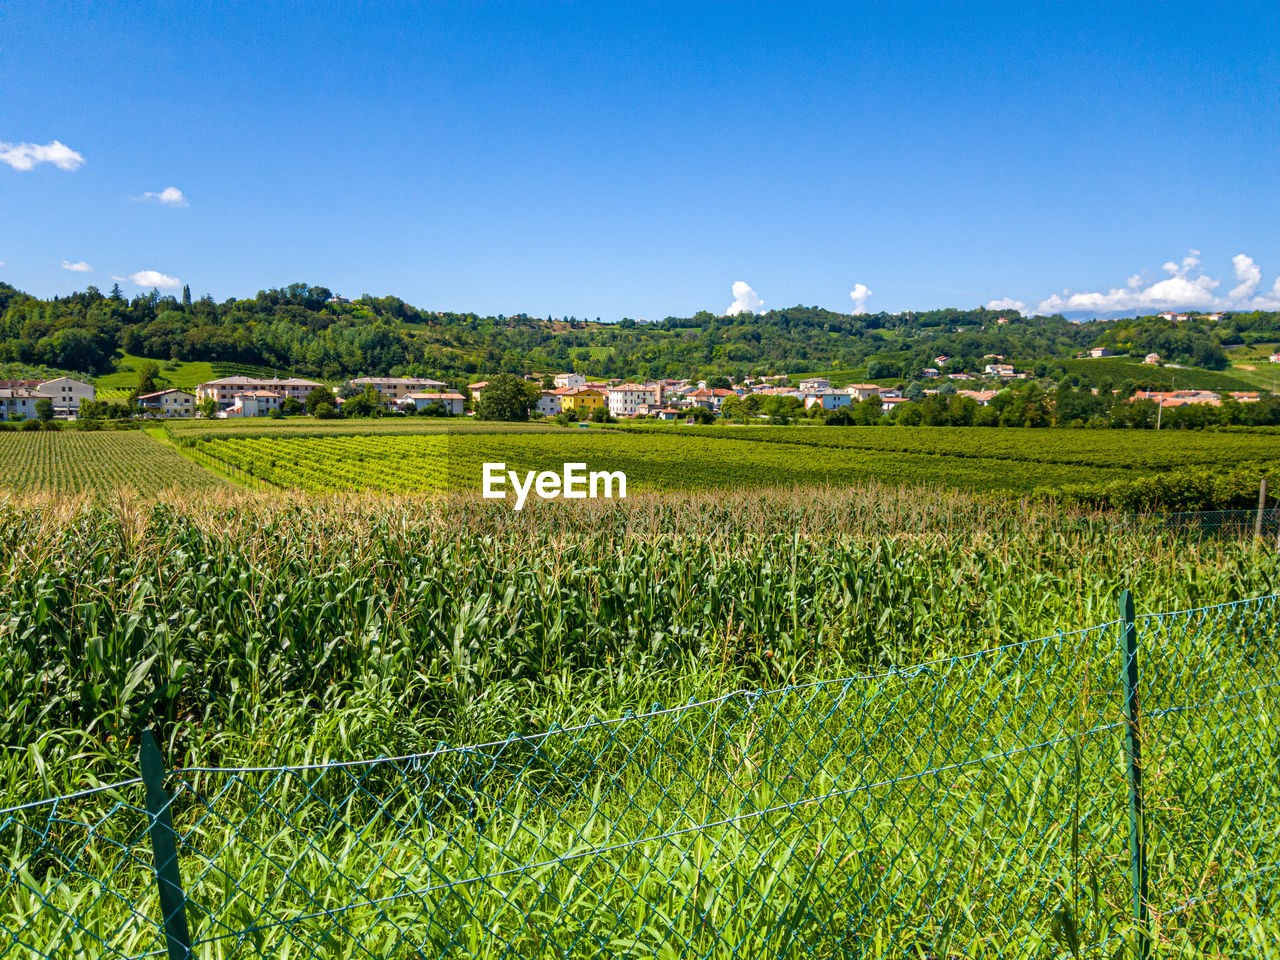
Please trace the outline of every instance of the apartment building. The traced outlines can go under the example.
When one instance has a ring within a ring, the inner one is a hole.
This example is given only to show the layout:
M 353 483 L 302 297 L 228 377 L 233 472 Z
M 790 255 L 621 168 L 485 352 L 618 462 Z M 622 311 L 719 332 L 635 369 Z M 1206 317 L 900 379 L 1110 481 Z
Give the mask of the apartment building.
M 443 381 L 425 378 L 381 377 L 362 377 L 349 381 L 352 386 L 362 391 L 370 385 L 386 400 L 398 401 L 414 393 L 424 393 L 438 392 L 447 385 Z

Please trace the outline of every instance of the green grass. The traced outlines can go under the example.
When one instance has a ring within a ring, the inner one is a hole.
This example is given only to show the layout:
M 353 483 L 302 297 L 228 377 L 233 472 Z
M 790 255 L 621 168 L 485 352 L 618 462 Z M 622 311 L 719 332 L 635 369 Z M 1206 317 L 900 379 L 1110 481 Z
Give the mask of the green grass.
M 160 360 L 125 354 L 117 359 L 115 372 L 93 379 L 100 399 L 108 399 L 125 396 L 137 386 L 139 373 L 147 363 L 155 363 L 159 368 L 157 382 L 161 389 L 169 387 L 191 390 L 202 383 L 228 376 L 239 375 L 269 379 L 276 376 L 284 378 L 292 375 L 288 370 L 223 362 L 185 361 Z
M 24 748 L 0 755 L 0 806 L 133 775 L 140 727 L 158 729 L 169 766 L 266 766 L 402 756 L 449 745 L 492 744 L 422 760 L 284 774 L 191 772 L 169 779 L 179 831 L 192 928 L 199 937 L 259 927 L 249 939 L 204 943 L 199 956 L 546 956 L 1019 956 L 1043 956 L 1057 910 L 1072 904 L 1089 958 L 1106 935 L 1129 936 L 1123 850 L 1127 834 L 1114 629 L 1054 636 L 1114 619 L 1118 585 L 1132 587 L 1143 611 L 1182 609 L 1275 591 L 1280 557 L 1254 543 L 1184 541 L 1164 530 L 1119 529 L 1036 508 L 882 488 L 637 497 L 622 503 L 550 503 L 523 515 L 475 499 L 305 498 L 224 493 L 92 504 L 0 497 L 0 739 Z M 1276 753 L 1264 720 L 1275 713 L 1274 610 L 1261 607 L 1142 625 L 1150 864 L 1161 956 L 1277 956 L 1270 874 L 1275 847 Z M 61 804 L 51 824 L 39 808 L 0 817 L 5 862 L 30 865 L 20 885 L 0 878 L 0 948 L 21 930 L 23 956 L 109 953 L 67 913 L 131 956 L 164 946 L 130 911 L 157 916 L 136 787 Z M 884 669 L 984 652 L 917 672 Z M 535 742 L 531 734 L 582 724 L 585 729 Z M 683 706 L 744 690 L 715 706 Z M 874 678 L 796 687 L 874 672 Z

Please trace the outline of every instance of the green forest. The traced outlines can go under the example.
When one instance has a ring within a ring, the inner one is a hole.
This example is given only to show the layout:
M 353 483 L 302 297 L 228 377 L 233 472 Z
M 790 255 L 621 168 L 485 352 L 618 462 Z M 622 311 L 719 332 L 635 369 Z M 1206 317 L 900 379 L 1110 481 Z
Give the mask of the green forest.
M 948 355 L 947 372 L 980 371 L 993 354 L 1039 375 L 1064 375 L 1072 358 L 1095 345 L 1138 357 L 1154 350 L 1166 361 L 1216 371 L 1228 367 L 1224 345 L 1262 343 L 1280 338 L 1280 313 L 1228 313 L 1218 323 L 1198 318 L 1180 324 L 1155 317 L 1079 322 L 1061 316 L 1033 317 L 981 308 L 852 315 L 806 306 L 726 317 L 703 311 L 691 317 L 609 323 L 574 317 L 490 316 L 419 309 L 394 296 L 341 299 L 323 286 L 295 283 L 240 299 L 163 295 L 157 290 L 129 299 L 116 287 L 106 295 L 94 287 L 63 297 L 38 299 L 0 282 L 0 365 L 48 368 L 94 376 L 110 374 L 122 353 L 165 361 L 231 364 L 273 369 L 333 381 L 359 375 L 437 376 L 456 379 L 483 374 L 574 370 L 590 376 L 650 378 L 844 371 L 871 379 L 916 378 L 941 355 Z

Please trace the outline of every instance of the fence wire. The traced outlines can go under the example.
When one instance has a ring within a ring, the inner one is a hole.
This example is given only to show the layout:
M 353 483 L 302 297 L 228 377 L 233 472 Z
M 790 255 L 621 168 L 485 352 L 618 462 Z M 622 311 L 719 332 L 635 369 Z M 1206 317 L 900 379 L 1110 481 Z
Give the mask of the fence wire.
M 385 958 L 390 957 L 946 957 L 1137 956 L 1142 935 L 1183 955 L 1274 957 L 1280 931 L 1274 908 L 1280 781 L 1277 777 L 1277 597 L 1138 619 L 1149 922 L 1141 931 L 1133 917 L 1124 684 L 1118 622 L 874 676 L 749 692 L 464 748 L 447 745 L 413 756 L 299 767 L 178 769 L 166 774 L 193 957 Z M 183 956 L 164 931 L 141 783 L 131 783 L 0 811 L 0 958 Z

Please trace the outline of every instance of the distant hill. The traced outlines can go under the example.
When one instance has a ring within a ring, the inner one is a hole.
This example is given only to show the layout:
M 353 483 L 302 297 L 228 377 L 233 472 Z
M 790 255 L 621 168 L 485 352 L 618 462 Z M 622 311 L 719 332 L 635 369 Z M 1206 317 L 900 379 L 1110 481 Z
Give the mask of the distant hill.
M 1086 349 L 1099 344 L 1139 357 L 1152 349 L 1169 361 L 1220 373 L 1229 367 L 1223 345 L 1280 340 L 1280 313 L 1225 314 L 1217 323 L 1196 318 L 1178 324 L 1156 317 L 1078 323 L 1059 316 L 1026 318 L 1014 312 L 974 308 L 852 315 L 807 306 L 725 317 L 706 312 L 649 323 L 628 319 L 610 324 L 573 317 L 493 316 L 425 310 L 393 297 L 336 298 L 328 288 L 298 283 L 219 303 L 209 297 L 163 296 L 157 291 L 128 300 L 117 288 L 106 294 L 94 289 L 42 301 L 0 282 L 0 363 L 73 371 L 97 377 L 104 389 L 126 389 L 136 382 L 136 362 L 144 358 L 176 364 L 168 378 L 173 385 L 190 386 L 217 370 L 276 371 L 332 382 L 360 374 L 436 376 L 456 384 L 493 372 L 546 373 L 572 369 L 592 377 L 664 378 L 831 371 L 872 380 L 916 379 L 942 355 L 947 355 L 946 372 L 980 371 L 988 355 L 999 355 L 1019 368 L 1054 376 Z M 1078 368 L 1090 377 L 1096 368 Z

